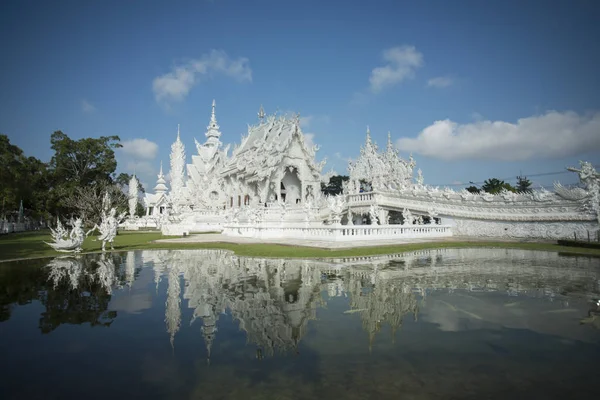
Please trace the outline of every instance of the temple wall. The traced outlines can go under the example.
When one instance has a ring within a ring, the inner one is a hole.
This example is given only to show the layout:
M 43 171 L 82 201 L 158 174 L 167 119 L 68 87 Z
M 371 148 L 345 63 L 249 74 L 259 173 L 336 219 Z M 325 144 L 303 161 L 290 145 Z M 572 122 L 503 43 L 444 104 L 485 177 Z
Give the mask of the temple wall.
M 595 221 L 583 222 L 579 221 L 543 222 L 511 222 L 487 220 L 477 220 L 471 219 L 442 217 L 443 224 L 451 226 L 452 230 L 454 236 L 464 236 L 490 238 L 511 239 L 546 239 L 551 240 L 564 239 L 568 238 L 573 239 L 576 233 L 578 239 L 586 239 L 589 231 L 590 238 L 595 238 L 598 230 L 598 225 Z

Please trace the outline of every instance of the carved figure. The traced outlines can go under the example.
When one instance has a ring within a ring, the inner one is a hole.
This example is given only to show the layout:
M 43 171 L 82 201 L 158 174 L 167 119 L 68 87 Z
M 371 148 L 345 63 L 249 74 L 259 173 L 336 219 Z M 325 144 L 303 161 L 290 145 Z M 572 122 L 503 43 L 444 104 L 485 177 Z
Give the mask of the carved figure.
M 346 206 L 345 195 L 337 195 L 335 196 L 327 196 L 327 206 L 330 212 L 330 218 L 334 224 L 339 224 L 341 220 L 342 213 Z
M 378 211 L 376 207 L 372 204 L 370 207 L 369 212 L 370 217 L 372 226 L 373 225 L 380 225 L 380 223 L 378 215 Z
M 403 220 L 402 226 L 403 225 L 412 225 L 413 223 L 413 217 L 411 211 L 406 208 L 404 208 L 402 212 Z
M 600 223 L 600 174 L 598 173 L 590 162 L 580 161 L 580 170 L 572 167 L 567 168 L 567 170 L 578 173 L 581 183 L 583 183 L 590 196 L 589 206 L 596 214 L 599 225 Z
M 55 250 L 61 252 L 73 252 L 77 253 L 82 250 L 81 246 L 86 236 L 82 228 L 82 220 L 79 218 L 73 222 L 73 228 L 67 236 L 67 230 L 64 229 L 58 220 L 56 231 L 51 229 L 54 243 L 50 243 L 44 242 Z
M 92 229 L 88 231 L 86 235 L 96 230 L 100 230 L 100 235 L 98 239 L 102 241 L 102 252 L 106 251 L 105 247 L 107 242 L 109 242 L 113 251 L 114 249 L 113 244 L 115 236 L 117 235 L 117 230 L 118 224 L 125 218 L 125 212 L 116 217 L 116 210 L 113 206 L 108 213 L 103 211 L 102 220 L 100 227 L 96 224 Z

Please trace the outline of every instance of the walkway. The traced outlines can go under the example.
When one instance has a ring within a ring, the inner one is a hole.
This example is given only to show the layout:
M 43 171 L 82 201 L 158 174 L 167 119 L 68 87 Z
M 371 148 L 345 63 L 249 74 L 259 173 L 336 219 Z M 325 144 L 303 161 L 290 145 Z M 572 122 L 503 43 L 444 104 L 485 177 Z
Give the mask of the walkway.
M 223 243 L 246 244 L 252 244 L 263 243 L 311 247 L 327 249 L 343 249 L 361 247 L 393 245 L 431 242 L 482 241 L 498 241 L 515 242 L 519 240 L 485 238 L 467 237 L 426 238 L 412 239 L 400 239 L 372 241 L 334 242 L 287 238 L 283 239 L 260 239 L 230 236 L 214 233 L 216 234 L 195 234 L 185 237 L 169 239 L 160 239 L 155 242 L 162 243 Z

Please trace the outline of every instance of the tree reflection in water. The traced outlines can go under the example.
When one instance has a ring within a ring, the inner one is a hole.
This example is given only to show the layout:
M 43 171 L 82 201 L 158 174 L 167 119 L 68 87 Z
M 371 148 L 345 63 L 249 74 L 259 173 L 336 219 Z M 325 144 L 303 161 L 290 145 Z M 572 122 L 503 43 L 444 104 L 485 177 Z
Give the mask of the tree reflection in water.
M 355 258 L 323 261 L 262 259 L 238 257 L 227 251 L 211 250 L 163 250 L 62 257 L 53 259 L 42 269 L 37 262 L 9 265 L 0 270 L 0 321 L 10 319 L 12 306 L 38 300 L 45 308 L 38 324 L 43 333 L 50 333 L 62 324 L 89 324 L 93 326 L 109 327 L 117 316 L 117 311 L 110 310 L 110 303 L 114 289 L 131 287 L 143 266 L 152 267 L 157 293 L 161 280 L 166 279 L 165 324 L 172 346 L 182 323 L 182 299 L 191 311 L 191 325 L 198 319 L 202 324 L 200 331 L 209 358 L 217 332 L 220 315 L 228 312 L 256 350 L 259 359 L 277 352 L 297 352 L 298 344 L 305 335 L 309 321 L 316 319 L 317 311 L 335 297 L 348 297 L 349 314 L 358 313 L 371 344 L 384 324 L 391 328 L 393 338 L 407 315 L 416 320 L 420 307 L 425 307 L 428 293 L 441 290 L 451 292 L 458 289 L 505 293 L 510 296 L 545 297 L 551 299 L 567 295 L 571 292 L 591 296 L 600 292 L 596 260 L 584 257 L 564 258 L 552 253 L 482 249 L 451 249 L 426 251 L 367 259 Z

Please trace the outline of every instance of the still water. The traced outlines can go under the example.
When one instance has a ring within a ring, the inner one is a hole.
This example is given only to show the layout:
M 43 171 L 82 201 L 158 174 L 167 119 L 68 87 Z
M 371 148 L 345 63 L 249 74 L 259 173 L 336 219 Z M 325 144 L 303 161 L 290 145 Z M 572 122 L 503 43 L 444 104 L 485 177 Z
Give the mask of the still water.
M 0 399 L 128 398 L 161 399 L 366 399 L 600 398 L 600 309 L 593 300 L 600 297 L 600 259 L 520 250 L 473 249 L 444 249 L 375 258 L 316 261 L 243 258 L 217 250 L 141 251 L 0 264 Z

